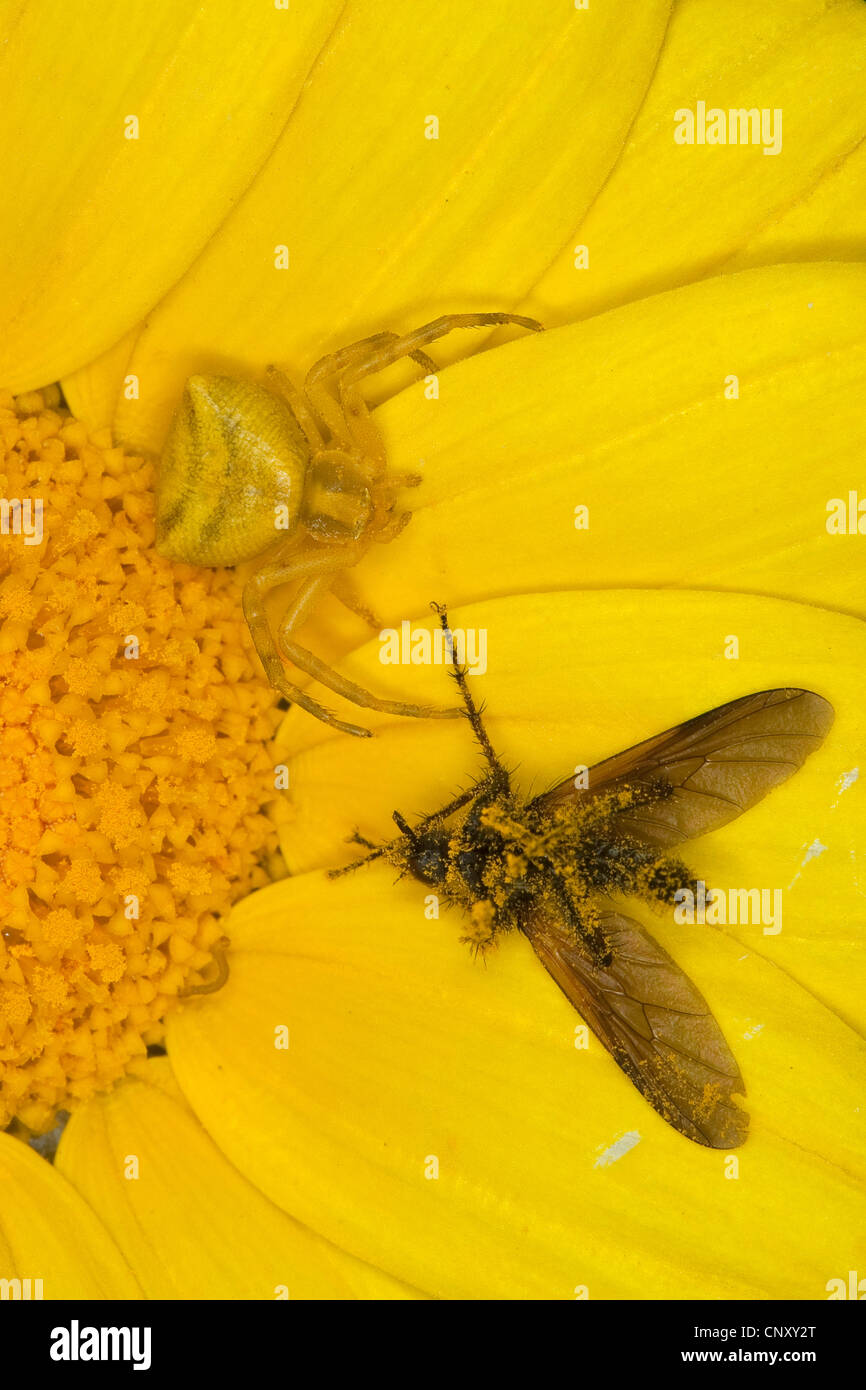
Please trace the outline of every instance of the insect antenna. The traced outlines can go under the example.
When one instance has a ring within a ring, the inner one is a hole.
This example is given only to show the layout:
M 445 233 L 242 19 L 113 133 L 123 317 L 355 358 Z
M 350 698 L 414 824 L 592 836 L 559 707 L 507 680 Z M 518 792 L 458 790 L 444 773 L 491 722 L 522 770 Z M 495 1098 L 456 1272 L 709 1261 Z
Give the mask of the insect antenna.
M 493 773 L 495 782 L 509 784 L 508 772 L 496 754 L 483 723 L 482 710 L 475 703 L 468 686 L 467 669 L 457 661 L 452 633 L 450 628 L 446 606 L 433 602 L 430 607 L 437 613 L 447 646 L 451 663 L 451 672 L 456 682 L 465 706 L 465 711 L 478 743 Z
M 412 845 L 417 844 L 419 835 L 434 822 L 444 821 L 452 814 L 484 794 L 509 787 L 509 775 L 494 749 L 484 726 L 482 715 L 484 709 L 477 706 L 469 689 L 466 668 L 457 661 L 446 606 L 434 602 L 430 606 L 438 615 L 447 646 L 451 665 L 451 671 L 460 691 L 468 720 L 490 768 L 490 773 L 461 793 L 445 806 L 421 819 L 412 828 L 399 811 L 393 812 L 393 818 L 401 834 L 399 839 L 386 842 L 376 848 L 356 832 L 348 840 L 367 846 L 370 852 L 349 864 L 328 871 L 328 878 L 337 878 L 379 858 L 384 857 L 405 839 Z
M 385 842 L 377 847 L 372 847 L 371 842 L 365 840 L 356 833 L 348 837 L 349 842 L 366 844 L 371 848 L 371 852 L 347 865 L 327 871 L 327 878 L 337 878 L 355 870 L 365 864 L 384 856 L 405 838 L 414 844 L 419 834 L 434 822 L 447 819 L 451 814 L 465 806 L 482 794 L 490 783 L 485 780 L 466 789 L 445 806 L 421 818 L 414 827 L 410 826 L 399 811 L 393 812 L 393 818 L 401 831 L 401 836 L 394 840 Z
M 383 857 L 393 842 L 386 842 L 365 855 L 344 866 L 327 871 L 327 878 L 334 879 L 354 871 L 364 865 L 379 858 Z M 354 836 L 349 837 L 350 842 L 356 842 Z
M 346 839 L 348 843 L 358 844 L 367 849 L 372 850 L 377 848 L 376 844 L 360 834 L 356 828 Z

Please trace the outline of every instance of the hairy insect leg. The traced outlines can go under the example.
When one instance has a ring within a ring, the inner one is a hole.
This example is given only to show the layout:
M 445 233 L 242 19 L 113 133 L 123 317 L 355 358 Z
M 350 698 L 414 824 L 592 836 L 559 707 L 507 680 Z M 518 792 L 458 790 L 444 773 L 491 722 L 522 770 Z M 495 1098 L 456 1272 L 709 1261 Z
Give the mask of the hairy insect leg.
M 443 807 L 422 817 L 413 828 L 416 835 L 434 823 L 445 819 L 489 790 L 490 786 L 488 779 L 485 778 L 459 794 Z
M 327 878 L 334 879 L 344 876 L 371 862 L 384 857 L 389 849 L 397 842 L 392 841 L 377 847 L 367 854 L 353 861 L 349 864 L 327 871 Z
M 430 605 L 439 617 L 441 627 L 445 636 L 451 661 L 452 673 L 462 697 L 467 717 L 497 784 L 508 783 L 508 773 L 495 751 L 484 726 L 481 709 L 477 707 L 469 689 L 466 668 L 457 662 L 446 606 L 434 603 Z
M 412 828 L 404 817 L 401 812 L 395 810 L 392 814 L 392 818 L 403 836 L 411 842 L 415 842 L 417 838 L 417 831 Z
M 379 697 L 340 674 L 292 639 L 292 633 L 301 626 L 319 599 L 332 582 L 331 575 L 311 575 L 303 584 L 281 624 L 279 634 L 279 646 L 284 656 L 300 669 L 333 692 L 362 707 L 388 714 L 419 718 L 454 718 L 462 712 L 456 708 L 439 708 L 389 700 Z
M 582 910 L 571 895 L 566 881 L 553 865 L 547 864 L 544 874 L 551 900 L 558 901 L 562 921 L 572 929 L 596 966 L 603 968 L 611 963 L 610 946 L 601 924 L 600 914 Z

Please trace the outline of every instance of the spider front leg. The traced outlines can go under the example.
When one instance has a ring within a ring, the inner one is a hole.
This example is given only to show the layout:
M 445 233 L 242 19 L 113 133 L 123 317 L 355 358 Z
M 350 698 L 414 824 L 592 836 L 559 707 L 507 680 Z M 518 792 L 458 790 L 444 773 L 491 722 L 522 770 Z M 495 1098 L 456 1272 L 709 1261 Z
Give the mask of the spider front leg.
M 367 352 L 347 362 L 339 370 L 339 384 L 342 397 L 349 392 L 356 382 L 367 376 L 381 371 L 404 356 L 427 358 L 420 350 L 429 343 L 449 334 L 456 329 L 514 324 L 535 332 L 543 331 L 543 325 L 531 318 L 507 313 L 492 312 L 487 313 L 447 314 L 400 337 L 395 336 L 385 343 L 371 340 Z
M 343 676 L 294 640 L 293 634 L 304 622 L 325 592 L 330 588 L 339 570 L 330 570 L 312 574 L 304 580 L 297 595 L 281 623 L 279 633 L 279 648 L 285 658 L 330 690 L 357 705 L 383 713 L 416 718 L 453 718 L 462 715 L 461 709 L 417 705 L 406 702 L 388 700 L 377 696 Z M 335 722 L 326 710 L 320 717 L 330 724 Z M 357 730 L 352 726 L 340 726 L 368 736 L 369 730 Z M 359 556 L 343 563 L 354 564 Z
M 484 327 L 512 323 L 533 331 L 542 331 L 542 325 L 531 318 L 506 313 L 492 312 L 445 315 L 405 335 L 390 333 L 379 334 L 321 360 L 312 370 L 307 379 L 306 388 L 309 395 L 311 388 L 318 390 L 323 378 L 333 376 L 337 380 L 343 419 L 353 442 L 370 456 L 379 458 L 384 469 L 385 456 L 380 435 L 359 385 L 361 380 L 383 370 L 405 356 L 417 361 L 429 375 L 438 373 L 437 364 L 422 350 L 427 344 L 460 328 Z M 333 398 L 328 394 L 329 405 L 333 408 Z
M 327 382 L 354 359 L 398 336 L 390 333 L 379 333 L 319 359 L 308 372 L 304 384 L 304 391 L 313 409 L 325 424 L 333 439 L 341 448 L 350 449 L 353 441 L 350 426 L 341 405 L 328 388 Z M 373 445 L 373 456 L 384 467 L 384 446 L 376 430 L 376 439 L 370 441 Z
M 311 453 L 315 453 L 325 448 L 325 442 L 314 415 L 302 392 L 301 393 L 287 374 L 272 364 L 267 369 L 268 380 L 273 390 L 283 398 L 288 405 L 307 440 Z
M 303 387 L 311 405 L 326 424 L 334 438 L 346 449 L 356 448 L 377 465 L 377 474 L 383 473 L 386 466 L 386 456 L 383 442 L 365 401 L 357 391 L 350 401 L 341 396 L 337 402 L 327 384 L 357 362 L 364 363 L 400 341 L 400 336 L 393 332 L 381 332 L 343 348 L 322 358 L 309 370 Z M 427 355 L 418 349 L 397 356 L 408 355 L 420 364 L 426 372 L 437 372 L 437 366 Z

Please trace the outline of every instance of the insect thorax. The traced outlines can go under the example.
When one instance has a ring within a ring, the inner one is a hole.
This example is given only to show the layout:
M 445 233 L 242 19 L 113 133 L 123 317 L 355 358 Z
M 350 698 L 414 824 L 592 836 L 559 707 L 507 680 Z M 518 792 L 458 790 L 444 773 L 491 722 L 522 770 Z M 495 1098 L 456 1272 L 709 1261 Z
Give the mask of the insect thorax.
M 532 803 L 519 803 L 510 792 L 477 797 L 461 824 L 452 830 L 438 822 L 402 847 L 400 867 L 439 890 L 446 903 L 462 908 L 468 922 L 462 938 L 477 949 L 491 945 L 499 933 L 520 926 L 528 912 L 541 908 L 554 914 L 574 931 L 576 940 L 583 941 L 594 957 L 606 954 L 600 934 L 599 894 L 633 895 L 651 903 L 672 904 L 676 890 L 693 884 L 693 876 L 682 862 L 647 845 L 617 827 L 616 818 L 635 806 L 670 794 L 669 789 L 619 789 L 582 802 L 573 801 L 544 814 Z

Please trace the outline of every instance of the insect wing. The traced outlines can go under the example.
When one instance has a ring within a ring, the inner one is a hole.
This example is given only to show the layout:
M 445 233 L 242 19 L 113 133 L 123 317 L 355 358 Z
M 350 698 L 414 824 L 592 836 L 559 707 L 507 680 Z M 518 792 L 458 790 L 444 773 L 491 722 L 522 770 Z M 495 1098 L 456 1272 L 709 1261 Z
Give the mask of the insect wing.
M 666 783 L 673 793 L 615 815 L 613 825 L 616 830 L 663 849 L 718 828 L 744 812 L 793 774 L 822 742 L 833 722 L 834 712 L 829 702 L 809 690 L 778 689 L 751 694 L 713 709 L 649 739 L 591 768 L 588 790 L 577 790 L 570 779 L 535 799 L 532 805 L 543 812 L 582 798 L 589 798 L 619 787 Z
M 634 921 L 614 911 L 603 912 L 601 926 L 612 952 L 611 965 L 599 967 L 584 953 L 568 928 L 553 918 L 536 914 L 524 923 L 523 930 L 546 969 L 634 1085 L 665 1120 L 686 1137 L 712 1148 L 732 1149 L 745 1142 L 749 1116 L 733 1100 L 734 1093 L 745 1094 L 745 1087 L 737 1064 L 702 994 L 662 947 Z

